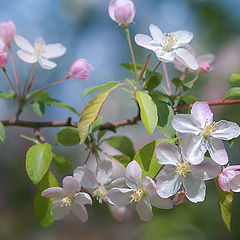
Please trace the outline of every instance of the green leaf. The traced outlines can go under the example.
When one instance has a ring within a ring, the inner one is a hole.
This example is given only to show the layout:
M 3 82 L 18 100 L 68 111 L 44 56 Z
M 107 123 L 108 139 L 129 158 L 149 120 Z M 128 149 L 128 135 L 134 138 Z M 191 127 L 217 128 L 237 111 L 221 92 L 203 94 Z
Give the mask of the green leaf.
M 232 74 L 230 82 L 231 82 L 232 86 L 236 87 L 240 87 L 240 74 Z
M 97 135 L 97 141 L 99 144 L 102 138 L 102 136 L 103 138 L 107 131 L 106 129 L 105 129 L 100 131 L 99 131 Z
M 26 167 L 27 173 L 29 177 L 34 184 L 38 184 L 42 179 L 48 170 L 53 156 L 52 149 L 51 145 L 47 144 L 38 144 L 33 146 L 27 151 L 26 160 Z
M 178 78 L 174 78 L 173 77 L 172 82 L 175 86 L 177 90 L 178 89 L 181 87 L 183 87 L 183 83 L 182 80 L 181 80 Z
M 132 159 L 125 155 L 115 155 L 111 157 L 114 158 L 116 160 L 122 165 L 126 168 L 128 164 L 132 161 Z
M 0 140 L 4 143 L 5 143 L 6 137 L 5 129 L 3 124 L 0 120 Z
M 40 223 L 43 228 L 45 228 L 52 224 L 54 221 L 54 220 L 50 214 L 51 206 L 52 208 L 52 202 L 55 200 L 42 197 L 41 194 L 45 189 L 52 187 L 58 187 L 58 183 L 54 175 L 49 171 L 48 171 L 42 180 L 39 185 L 38 191 L 35 196 L 34 199 L 34 208 L 36 217 Z
M 179 101 L 178 106 L 180 106 L 188 104 L 192 104 L 196 102 L 197 100 L 194 96 L 188 95 L 182 95 Z M 181 113 L 188 113 L 192 110 L 188 109 L 186 110 L 182 110 Z
M 88 95 L 95 92 L 100 91 L 106 90 L 110 89 L 120 83 L 121 82 L 115 81 L 111 81 L 109 82 L 108 82 L 102 85 L 90 87 L 84 90 L 82 96 L 82 100 Z
M 158 128 L 166 138 L 174 138 L 176 134 L 175 130 L 173 128 L 171 123 L 174 116 L 174 112 L 171 106 L 165 102 L 158 100 L 156 100 L 154 101 L 157 107 L 158 111 L 158 124 L 157 126 Z
M 92 124 L 96 121 L 99 114 L 104 103 L 111 92 L 111 90 L 107 90 L 99 93 L 92 99 L 91 99 L 82 111 L 80 117 L 80 119 L 78 125 L 78 131 L 80 139 L 80 144 L 83 144 L 85 141 L 88 134 L 90 128 Z
M 102 123 L 103 118 L 100 116 L 99 116 L 95 122 L 91 125 L 89 132 L 89 134 L 91 134 L 98 130 L 99 130 L 100 127 Z
M 44 103 L 37 100 L 34 100 L 29 103 L 31 104 L 29 104 L 33 111 L 40 116 L 43 116 L 45 111 L 45 107 Z
M 56 138 L 56 142 L 58 142 L 65 146 L 73 146 L 79 144 L 80 141 L 78 131 L 76 129 L 70 128 L 64 128 L 57 133 Z
M 30 141 L 36 144 L 40 144 L 41 143 L 37 140 L 39 139 L 29 137 L 25 135 L 21 134 L 19 135 L 24 139 L 28 141 Z
M 149 94 L 152 98 L 154 100 L 163 100 L 168 98 L 169 96 L 168 95 L 163 93 L 160 91 L 154 90 L 156 91 L 151 91 L 151 93 Z
M 217 182 L 218 198 L 218 199 L 220 211 L 223 221 L 225 224 L 228 230 L 231 231 L 231 224 L 232 206 L 232 202 L 234 198 L 234 194 L 232 191 L 228 192 L 224 192 L 220 187 L 218 183 Z
M 14 91 L 13 90 L 9 90 L 5 92 L 0 92 L 0 98 L 9 99 L 7 100 L 12 100 L 16 99 L 16 95 Z
M 167 141 L 171 143 L 174 143 L 174 139 L 169 140 L 167 139 L 158 139 L 146 145 L 135 155 L 134 160 L 136 160 L 139 164 L 141 167 L 143 171 L 143 177 L 148 176 L 152 178 L 156 176 L 156 175 L 159 171 L 161 167 L 162 166 L 158 163 L 155 152 L 155 149 L 158 144 L 163 141 Z
M 123 67 L 126 69 L 135 74 L 134 64 L 132 63 L 124 63 L 122 64 L 119 65 Z M 144 65 L 138 64 L 136 64 L 136 65 L 138 72 L 139 73 L 140 73 L 143 66 Z M 146 70 L 150 70 L 151 71 L 148 67 Z
M 148 82 L 146 90 L 148 91 L 152 91 L 153 90 L 160 85 L 160 84 L 162 80 L 162 76 L 163 78 L 162 74 L 158 74 L 160 73 L 154 75 L 154 76 L 150 78 L 149 82 Z
M 48 99 L 51 99 L 51 97 L 49 93 L 46 91 L 44 90 L 38 93 L 38 94 L 34 96 L 35 99 L 39 101 L 43 101 L 42 102 Z M 38 90 L 31 92 L 30 96 L 34 95 Z
M 134 157 L 135 153 L 134 147 L 132 142 L 128 137 L 124 136 L 113 136 L 113 137 L 106 139 L 104 139 L 104 143 L 105 142 L 109 145 L 116 149 L 120 152 L 124 154 L 132 159 Z
M 152 100 L 152 99 L 149 95 L 144 92 L 140 91 L 139 90 L 136 94 L 136 98 L 140 108 L 140 112 L 141 118 L 146 129 L 149 133 L 151 135 L 152 135 L 157 125 L 158 119 L 157 109 L 156 105 Z
M 70 161 L 65 158 L 61 156 L 55 155 L 54 153 L 53 158 L 53 162 L 56 168 L 57 172 L 61 174 L 61 173 L 65 173 L 69 171 L 71 167 L 71 165 L 72 165 Z
M 240 99 L 240 87 L 233 87 L 235 88 L 231 88 L 226 94 L 223 100 L 224 102 L 226 99 L 230 99 L 235 98 Z

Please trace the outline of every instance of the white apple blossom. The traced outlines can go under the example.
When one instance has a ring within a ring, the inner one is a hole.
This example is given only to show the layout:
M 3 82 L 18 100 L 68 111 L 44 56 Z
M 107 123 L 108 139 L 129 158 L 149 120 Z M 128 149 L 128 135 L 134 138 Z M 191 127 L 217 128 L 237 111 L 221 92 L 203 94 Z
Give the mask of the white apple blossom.
M 114 188 L 108 192 L 108 201 L 113 204 L 119 206 L 125 206 L 133 202 L 136 202 L 136 209 L 139 216 L 141 220 L 146 221 L 150 221 L 153 216 L 152 209 L 152 205 L 158 208 L 169 209 L 173 207 L 172 199 L 164 199 L 159 196 L 156 191 L 156 184 L 151 178 L 147 176 L 142 179 L 142 170 L 138 163 L 134 160 L 134 161 L 130 162 L 127 167 L 125 173 L 125 179 L 126 185 L 130 188 Z
M 48 60 L 49 59 L 56 58 L 60 57 L 65 54 L 66 50 L 66 49 L 63 45 L 58 43 L 56 44 L 50 44 L 46 45 L 45 40 L 40 37 L 37 38 L 34 43 L 34 46 L 31 45 L 28 40 L 21 36 L 18 35 L 14 37 L 17 46 L 22 50 L 18 50 L 17 53 L 20 59 L 25 62 L 33 64 L 34 63 L 39 62 L 39 63 L 43 69 L 51 70 L 57 66 L 57 64 L 52 61 Z
M 74 172 L 73 176 L 78 179 L 81 183 L 81 185 L 89 191 L 92 195 L 94 197 L 101 203 L 104 201 L 107 201 L 107 195 L 108 191 L 114 187 L 121 187 L 125 186 L 124 179 L 125 178 L 119 178 L 115 180 L 112 181 L 113 168 L 112 163 L 112 162 L 104 160 L 101 160 L 97 165 L 96 172 L 94 173 L 86 167 L 84 167 L 80 166 L 75 169 Z
M 223 120 L 216 122 L 213 121 L 213 114 L 210 108 L 206 102 L 195 102 L 191 110 L 191 114 L 180 114 L 173 117 L 172 124 L 173 128 L 179 132 L 184 133 L 190 133 L 194 135 L 191 146 L 194 159 L 189 159 L 192 164 L 197 164 L 203 162 L 203 157 L 207 150 L 214 161 L 219 164 L 224 165 L 228 163 L 228 157 L 223 142 L 220 140 L 230 140 L 236 138 L 240 135 L 240 128 L 236 123 Z
M 140 46 L 148 49 L 154 51 L 159 60 L 165 62 L 172 62 L 176 59 L 186 65 L 190 68 L 195 70 L 199 67 L 197 62 L 192 54 L 188 51 L 188 43 L 192 40 L 193 36 L 192 32 L 186 31 L 178 31 L 170 33 L 165 33 L 163 34 L 161 30 L 155 25 L 151 24 L 149 28 L 152 37 L 144 34 L 137 34 L 135 37 L 135 42 Z
M 159 163 L 165 165 L 156 177 L 157 191 L 161 197 L 166 198 L 172 196 L 178 192 L 182 185 L 184 186 L 186 196 L 190 201 L 195 203 L 204 201 L 206 192 L 206 186 L 204 181 L 209 180 L 216 177 L 220 174 L 221 170 L 221 166 L 214 162 L 211 158 L 205 157 L 202 163 L 195 165 L 190 162 L 194 156 L 191 151 L 192 151 L 191 146 L 192 137 L 189 133 L 183 137 L 183 138 L 180 144 L 180 148 L 173 144 L 166 142 L 162 142 L 158 144 L 155 151 L 157 159 Z
M 51 212 L 52 217 L 56 220 L 60 220 L 69 215 L 70 211 L 76 216 L 83 222 L 86 222 L 88 218 L 88 214 L 86 209 L 84 205 L 88 204 L 92 205 L 92 200 L 88 193 L 80 192 L 80 190 L 81 186 L 79 181 L 75 178 L 70 176 L 68 176 L 63 179 L 63 188 L 59 187 L 52 187 L 47 189 L 42 192 L 41 196 L 48 198 L 56 198 L 59 200 L 55 200 L 52 205 Z

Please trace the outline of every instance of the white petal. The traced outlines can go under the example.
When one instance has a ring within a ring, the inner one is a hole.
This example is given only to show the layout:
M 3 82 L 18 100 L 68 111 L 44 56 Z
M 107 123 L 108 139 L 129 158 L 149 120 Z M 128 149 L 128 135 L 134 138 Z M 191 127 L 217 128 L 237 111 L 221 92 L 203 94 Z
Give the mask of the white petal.
M 41 194 L 42 197 L 49 198 L 61 198 L 65 196 L 65 193 L 63 188 L 59 187 L 50 187 L 52 188 L 48 188 L 44 190 Z
M 152 43 L 151 45 L 152 39 L 150 36 L 143 34 L 136 34 L 135 36 L 135 40 L 136 44 L 147 49 L 154 51 L 157 49 L 157 46 L 154 46 Z
M 206 157 L 205 157 L 203 162 L 197 165 L 192 165 L 192 173 L 194 177 L 203 179 L 204 181 L 209 180 L 215 178 L 220 175 L 221 171 L 221 165 L 218 164 L 210 158 Z
M 45 46 L 44 50 L 41 55 L 46 58 L 56 58 L 60 57 L 65 54 L 66 50 L 66 48 L 61 44 L 49 44 Z
M 182 184 L 181 178 L 180 178 L 179 174 L 176 173 L 176 171 L 175 167 L 171 166 L 164 166 L 162 170 L 160 172 L 156 177 L 157 191 L 158 195 L 163 198 L 167 198 L 174 195 L 180 188 Z
M 184 133 L 192 133 L 196 135 L 198 135 L 201 131 L 201 127 L 200 122 L 195 119 L 189 114 L 178 114 L 180 115 L 175 115 L 172 121 L 172 124 L 173 128 L 179 132 Z
M 163 209 L 171 209 L 173 207 L 173 203 L 171 199 L 169 198 L 162 198 L 157 194 L 150 196 L 149 199 L 152 206 Z
M 240 172 L 237 172 L 235 178 L 231 181 L 229 185 L 232 191 L 236 192 L 240 192 Z
M 153 39 L 154 40 L 160 43 L 161 45 L 163 35 L 162 31 L 155 25 L 153 24 L 152 23 L 149 27 L 150 32 Z
M 156 55 L 159 60 L 167 63 L 168 62 L 173 62 L 175 57 L 174 53 L 170 52 L 167 52 L 160 48 L 159 48 L 155 50 Z
M 162 142 L 158 144 L 155 150 L 156 155 L 157 159 L 160 164 L 168 165 L 172 165 L 176 166 L 177 162 L 181 159 L 181 154 L 179 149 L 176 145 L 166 142 Z
M 23 50 L 25 52 L 30 54 L 34 54 L 34 49 L 32 45 L 30 44 L 28 40 L 27 40 L 23 37 L 19 35 L 16 35 L 14 38 L 15 41 L 17 46 Z
M 174 47 L 178 47 L 189 43 L 192 39 L 193 38 L 193 34 L 191 32 L 184 30 L 182 31 L 177 31 L 172 33 L 176 39 L 177 41 L 175 45 L 174 46 Z
M 240 128 L 235 122 L 231 122 L 224 120 L 222 120 L 216 123 L 216 124 L 218 128 L 215 130 L 212 136 L 216 138 L 218 138 L 224 140 L 230 140 L 234 138 L 237 138 L 240 134 Z
M 189 174 L 184 177 L 183 180 L 183 185 L 186 191 L 186 196 L 190 201 L 195 203 L 204 201 L 206 193 L 206 186 L 203 180 L 204 179 L 199 179 L 194 177 L 190 174 Z
M 64 178 L 63 181 L 63 188 L 66 193 L 75 193 L 80 191 L 81 186 L 79 181 L 75 178 L 71 176 L 68 176 Z
M 192 54 L 187 50 L 183 48 L 178 48 L 174 50 L 175 55 L 176 53 L 177 59 L 181 62 L 182 62 L 191 69 L 195 70 L 199 68 L 199 66 L 196 60 Z
M 215 57 L 215 56 L 211 54 L 206 54 L 208 55 L 204 55 L 197 57 L 197 61 L 199 64 L 200 65 L 204 63 L 210 64 L 214 61 Z
M 148 202 L 146 198 L 142 198 L 137 204 L 136 206 L 136 210 L 139 216 L 142 221 L 149 221 L 151 220 L 153 216 L 151 204 Z
M 131 199 L 131 196 L 134 192 L 134 190 L 130 189 L 120 188 L 114 188 L 110 190 L 107 195 L 108 198 L 108 202 L 114 205 L 121 206 L 125 206 L 129 204 Z
M 103 160 L 99 162 L 97 166 L 96 172 L 96 176 L 97 182 L 101 184 L 102 185 L 106 184 L 107 183 L 111 180 L 112 172 L 113 174 L 113 169 L 112 162 L 104 160 Z
M 125 180 L 125 178 L 118 178 L 109 183 L 107 187 L 108 189 L 115 188 L 120 188 L 127 187 Z
M 23 61 L 29 63 L 36 63 L 38 59 L 37 58 L 36 56 L 32 55 L 22 51 L 23 50 L 18 50 L 17 53 L 18 57 Z
M 79 204 L 84 205 L 88 204 L 92 205 L 92 200 L 89 194 L 82 192 L 80 192 L 76 194 L 75 197 L 74 201 L 75 201 Z
M 224 165 L 228 163 L 228 156 L 223 143 L 221 140 L 211 137 L 209 137 L 206 146 L 212 159 L 217 163 L 221 165 Z
M 94 173 L 87 168 L 85 167 L 80 167 L 82 166 L 75 168 L 73 176 L 79 180 L 84 188 L 88 188 L 92 189 L 96 188 L 97 184 L 97 181 L 95 176 Z
M 195 102 L 192 107 L 191 112 L 192 117 L 199 121 L 201 124 L 201 128 L 204 128 L 207 121 L 209 125 L 213 120 L 213 114 L 209 106 L 206 102 Z
M 156 194 L 156 184 L 150 177 L 146 176 L 145 176 L 142 182 L 142 187 L 146 190 L 147 194 L 151 196 Z
M 37 37 L 34 43 L 34 45 L 35 51 L 39 52 L 38 51 L 39 49 L 43 50 L 45 47 L 45 41 L 42 37 L 38 37 L 38 39 Z
M 82 205 L 77 203 L 77 202 L 74 201 L 71 206 L 71 210 L 72 214 L 73 214 L 81 220 L 79 221 L 86 222 L 88 219 L 88 214 L 85 206 Z
M 39 62 L 40 64 L 43 69 L 50 70 L 56 67 L 57 65 L 57 64 L 44 58 L 40 57 L 39 60 Z
M 62 207 L 62 201 L 60 200 L 56 200 L 58 201 L 54 201 L 52 205 L 51 212 L 52 217 L 56 220 L 60 220 L 64 218 L 68 215 L 69 215 L 70 211 L 70 206 L 65 206 L 63 205 Z
M 142 170 L 139 164 L 134 160 L 135 161 L 130 162 L 126 168 L 125 173 L 125 177 L 126 183 L 129 188 L 133 188 L 133 189 L 138 187 L 139 185 L 140 187 L 142 176 Z

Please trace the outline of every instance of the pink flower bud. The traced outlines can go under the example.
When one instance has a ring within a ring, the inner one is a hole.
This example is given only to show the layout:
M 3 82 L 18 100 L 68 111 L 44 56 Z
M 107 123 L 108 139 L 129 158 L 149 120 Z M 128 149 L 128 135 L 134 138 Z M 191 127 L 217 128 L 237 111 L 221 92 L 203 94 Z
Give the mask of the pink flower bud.
M 207 63 L 203 63 L 200 67 L 201 72 L 207 72 L 211 70 L 211 66 Z
M 128 219 L 132 217 L 132 213 L 131 212 L 126 206 L 121 206 L 123 207 L 113 205 L 109 205 L 109 207 L 113 217 L 118 221 L 121 222 Z
M 178 205 L 186 201 L 186 193 L 184 188 L 183 190 L 178 192 L 173 199 L 173 203 L 174 205 Z
M 120 24 L 126 24 L 132 22 L 133 19 L 135 15 L 135 11 L 136 12 L 134 3 L 130 0 L 111 0 L 109 4 L 109 14 L 113 21 L 114 21 Z
M 5 49 L 6 45 L 2 39 L 0 39 L 0 52 L 3 52 Z
M 74 78 L 76 78 L 80 80 L 82 80 L 86 79 L 90 77 L 89 72 L 94 70 L 94 69 L 91 64 L 88 63 L 86 59 L 77 59 L 72 65 L 70 69 L 69 75 Z
M 8 60 L 8 56 L 7 52 L 0 52 L 0 67 L 5 67 L 6 63 L 7 65 Z
M 9 22 L 4 22 L 0 23 L 0 37 L 7 45 L 11 43 L 13 40 L 16 33 L 16 29 L 15 24 L 11 21 L 7 21 Z

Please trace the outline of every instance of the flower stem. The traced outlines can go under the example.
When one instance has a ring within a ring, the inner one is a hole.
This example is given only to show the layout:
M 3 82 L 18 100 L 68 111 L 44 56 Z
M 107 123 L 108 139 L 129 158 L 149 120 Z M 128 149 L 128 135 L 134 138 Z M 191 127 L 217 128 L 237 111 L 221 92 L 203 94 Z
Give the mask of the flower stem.
M 166 80 L 169 91 L 169 95 L 172 96 L 172 90 L 169 77 L 167 69 L 166 63 L 163 62 L 163 68 Z
M 13 90 L 15 91 L 17 97 L 17 94 L 18 96 L 16 89 L 13 84 L 10 78 L 9 77 L 9 76 L 5 67 L 2 67 L 2 70 L 6 76 L 6 77 L 8 80 Z
M 24 86 L 23 92 L 23 96 L 25 96 L 25 94 L 27 87 L 30 77 L 30 76 L 35 65 L 35 64 L 34 62 L 31 66 L 27 76 L 26 79 Z

